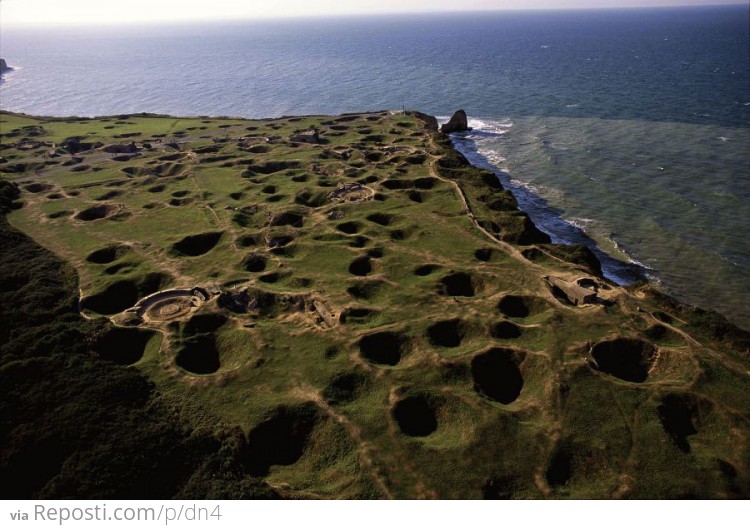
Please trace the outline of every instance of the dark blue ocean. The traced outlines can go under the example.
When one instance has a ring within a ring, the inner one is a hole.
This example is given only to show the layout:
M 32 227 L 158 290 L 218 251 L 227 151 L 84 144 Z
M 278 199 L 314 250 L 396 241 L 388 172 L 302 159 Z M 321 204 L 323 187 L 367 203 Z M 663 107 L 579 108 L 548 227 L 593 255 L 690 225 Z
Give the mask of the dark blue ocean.
M 200 26 L 35 30 L 0 28 L 0 53 L 14 69 L 0 81 L 0 109 L 57 116 L 150 112 L 183 115 L 223 115 L 263 117 L 297 114 L 327 114 L 374 109 L 414 109 L 446 117 L 459 107 L 467 110 L 475 130 L 455 139 L 456 145 L 476 163 L 496 170 L 538 224 L 560 242 L 588 242 L 604 257 L 609 278 L 621 281 L 632 279 L 632 267 L 666 291 L 687 302 L 719 311 L 750 329 L 750 21 L 748 6 L 665 9 L 486 13 L 224 23 Z

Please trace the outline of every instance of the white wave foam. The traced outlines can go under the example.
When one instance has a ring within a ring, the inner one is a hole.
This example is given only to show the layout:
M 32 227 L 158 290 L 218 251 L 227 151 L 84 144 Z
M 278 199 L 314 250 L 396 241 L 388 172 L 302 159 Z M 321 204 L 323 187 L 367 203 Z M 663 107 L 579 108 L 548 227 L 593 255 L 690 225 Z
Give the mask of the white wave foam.
M 649 271 L 654 271 L 654 269 L 641 261 L 635 256 L 630 253 L 618 243 L 614 236 L 614 234 L 610 234 L 607 238 L 617 250 L 617 251 L 625 256 L 629 262 Z
M 485 149 L 479 149 L 479 153 L 489 160 L 494 165 L 498 166 L 506 162 L 507 160 L 506 158 L 497 152 L 489 149 L 483 150 Z
M 512 121 L 508 120 L 500 120 L 481 118 L 475 118 L 473 117 L 468 119 L 468 126 L 475 130 L 501 135 L 507 133 L 513 125 Z

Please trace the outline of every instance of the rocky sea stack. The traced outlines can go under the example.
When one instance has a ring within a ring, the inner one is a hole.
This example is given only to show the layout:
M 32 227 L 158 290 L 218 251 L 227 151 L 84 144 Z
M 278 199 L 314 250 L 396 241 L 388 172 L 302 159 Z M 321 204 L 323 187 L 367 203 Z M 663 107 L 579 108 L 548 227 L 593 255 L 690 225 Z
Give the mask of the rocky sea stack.
M 0 75 L 6 72 L 11 70 L 12 68 L 9 67 L 5 59 L 0 58 Z
M 468 121 L 466 113 L 463 109 L 460 109 L 455 112 L 447 123 L 443 124 L 440 129 L 440 133 L 447 134 L 455 132 L 468 131 L 469 129 L 468 125 Z

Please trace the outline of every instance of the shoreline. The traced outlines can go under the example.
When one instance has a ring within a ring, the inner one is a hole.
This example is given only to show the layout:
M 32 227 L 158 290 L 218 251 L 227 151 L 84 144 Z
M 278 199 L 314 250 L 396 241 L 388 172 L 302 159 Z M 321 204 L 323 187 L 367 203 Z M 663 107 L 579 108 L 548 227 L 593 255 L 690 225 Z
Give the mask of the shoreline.
M 573 249 L 581 247 L 588 252 L 583 258 L 578 257 L 568 262 L 582 267 L 618 286 L 635 288 L 646 286 L 653 289 L 678 304 L 709 313 L 715 313 L 740 330 L 748 330 L 729 320 L 726 316 L 712 309 L 705 309 L 677 298 L 655 286 L 648 274 L 649 268 L 636 262 L 624 262 L 608 255 L 583 229 L 562 219 L 546 201 L 532 192 L 510 182 L 510 174 L 493 165 L 478 151 L 470 151 L 462 147 L 460 137 L 453 134 L 443 134 L 435 130 L 434 135 L 448 141 L 451 150 L 461 156 L 467 164 L 479 171 L 492 173 L 504 190 L 511 194 L 515 202 L 516 210 L 527 217 L 530 227 L 550 237 L 548 245 Z M 196 116 L 175 115 L 145 112 L 126 113 L 88 117 L 72 116 L 40 116 L 0 109 L 0 115 L 4 114 L 38 120 L 44 122 L 84 122 L 110 118 L 143 118 L 185 120 L 206 119 L 221 121 L 246 121 L 269 122 L 281 119 L 297 119 L 353 116 L 357 115 L 383 113 L 408 115 L 424 123 L 432 119 L 439 123 L 437 117 L 415 110 L 398 110 L 388 109 L 346 112 L 335 115 L 311 114 L 256 118 L 223 115 L 217 116 L 200 115 Z M 557 239 L 545 227 L 545 223 L 534 221 L 529 212 L 520 203 L 534 201 L 531 206 L 537 206 L 540 212 L 550 214 L 555 220 L 566 224 L 575 235 L 570 238 Z M 591 265 L 591 257 L 596 261 L 596 265 Z M 516 196 L 521 193 L 521 200 Z
M 67 278 L 55 290 L 23 251 L 2 251 L 6 275 L 27 274 L 21 294 L 10 281 L 2 292 L 5 316 L 13 321 L 11 362 L 50 352 L 30 325 L 64 289 L 66 318 L 39 321 L 51 333 L 63 328 L 90 362 L 139 375 L 167 401 L 186 429 L 203 429 L 236 445 L 220 448 L 225 460 L 200 468 L 204 478 L 183 478 L 164 490 L 166 495 L 214 495 L 200 481 L 223 480 L 212 466 L 233 466 L 233 477 L 211 491 L 234 491 L 233 482 L 276 490 L 285 497 L 413 499 L 428 494 L 440 498 L 623 498 L 728 495 L 722 473 L 733 468 L 737 497 L 750 493 L 746 446 L 726 450 L 727 437 L 748 437 L 750 427 L 735 418 L 750 402 L 747 392 L 750 337 L 719 316 L 681 305 L 646 285 L 620 287 L 596 276 L 597 259 L 585 248 L 550 244 L 492 172 L 478 168 L 416 115 L 380 113 L 337 117 L 240 122 L 133 118 L 65 124 L 0 115 L 10 134 L 3 137 L 3 153 L 13 162 L 0 168 L 20 184 L 1 181 L 10 214 L 0 228 L 47 256 Z M 101 443 L 117 457 L 138 431 L 80 442 L 70 433 L 60 476 L 53 472 L 18 490 L 65 498 L 74 486 L 53 484 L 62 477 L 77 481 L 110 458 L 85 454 L 89 443 Z M 42 389 L 93 371 L 75 362 L 57 375 L 19 376 Z M 695 422 L 697 438 L 676 434 L 683 428 L 662 417 L 675 409 Z M 373 189 L 366 198 L 332 199 L 348 185 Z M 50 337 L 55 353 L 71 361 L 69 341 Z M 45 430 L 20 418 L 12 436 L 29 437 L 28 429 Z M 301 446 L 286 448 L 288 429 L 299 429 Z M 37 447 L 17 439 L 16 459 Z M 303 130 L 316 130 L 316 141 L 293 141 Z M 90 321 L 78 314 L 78 294 L 82 295 Z M 91 374 L 86 381 L 101 387 L 102 374 Z M 148 488 L 133 487 L 135 496 L 151 495 Z M 628 436 L 641 446 L 634 449 L 621 441 Z M 84 389 L 81 406 L 95 403 Z M 560 476 L 556 467 L 561 461 L 570 467 Z M 345 484 L 330 486 L 333 475 Z
M 470 163 L 477 168 L 493 172 L 505 187 L 509 189 L 519 203 L 519 209 L 527 213 L 538 228 L 550 236 L 553 244 L 574 245 L 583 245 L 593 252 L 602 265 L 602 272 L 607 279 L 623 286 L 631 285 L 641 282 L 652 282 L 648 272 L 651 268 L 637 261 L 626 252 L 618 247 L 619 251 L 628 261 L 621 260 L 610 255 L 581 227 L 562 218 L 558 210 L 547 202 L 543 197 L 524 187 L 512 182 L 510 173 L 494 165 L 478 150 L 470 151 L 463 145 L 467 142 L 463 137 L 457 136 L 450 138 L 454 148 L 467 158 Z M 545 220 L 538 216 L 548 216 Z

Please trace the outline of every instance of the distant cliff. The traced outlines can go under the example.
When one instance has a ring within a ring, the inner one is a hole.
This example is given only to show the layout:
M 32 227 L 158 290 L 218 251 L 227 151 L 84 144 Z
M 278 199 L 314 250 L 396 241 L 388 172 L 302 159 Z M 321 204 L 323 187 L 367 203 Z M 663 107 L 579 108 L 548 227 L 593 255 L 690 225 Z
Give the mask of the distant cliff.
M 12 68 L 9 67 L 5 59 L 0 58 L 0 74 L 7 72 L 5 71 L 10 71 Z

